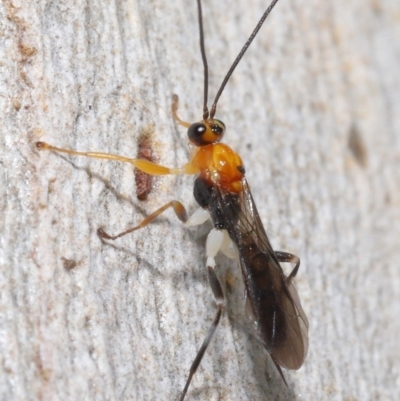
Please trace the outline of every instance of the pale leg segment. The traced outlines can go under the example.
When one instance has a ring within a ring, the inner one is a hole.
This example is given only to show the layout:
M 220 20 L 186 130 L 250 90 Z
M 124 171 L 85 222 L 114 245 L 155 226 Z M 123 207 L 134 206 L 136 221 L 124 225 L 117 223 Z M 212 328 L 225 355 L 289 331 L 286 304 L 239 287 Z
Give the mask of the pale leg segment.
M 213 228 L 210 232 L 207 238 L 206 244 L 207 266 L 211 266 L 214 268 L 216 264 L 214 259 L 218 251 L 222 251 L 228 258 L 234 259 L 238 257 L 238 252 L 236 247 L 229 236 L 227 230 L 220 230 Z
M 221 250 L 228 258 L 233 259 L 237 259 L 239 255 L 236 245 L 233 242 L 229 236 L 228 232 L 225 230 L 223 230 L 224 234 L 224 239 L 222 245 Z
M 206 221 L 210 218 L 209 212 L 205 209 L 201 208 L 198 208 L 187 220 L 184 224 L 187 227 L 195 226 L 203 224 Z
M 208 235 L 206 242 L 206 246 L 207 266 L 214 268 L 215 268 L 216 264 L 214 259 L 218 252 L 222 247 L 224 240 L 224 231 L 226 230 L 218 230 L 214 228 L 213 228 Z

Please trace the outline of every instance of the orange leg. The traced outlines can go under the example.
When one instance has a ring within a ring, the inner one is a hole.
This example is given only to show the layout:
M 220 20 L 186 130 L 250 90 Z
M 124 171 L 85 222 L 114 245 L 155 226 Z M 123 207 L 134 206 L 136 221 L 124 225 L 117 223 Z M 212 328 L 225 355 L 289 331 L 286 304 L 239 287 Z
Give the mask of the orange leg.
M 123 156 L 99 152 L 81 152 L 64 148 L 57 147 L 44 142 L 38 141 L 40 142 L 36 142 L 36 147 L 40 150 L 48 150 L 60 153 L 63 153 L 71 155 L 81 156 L 99 159 L 105 159 L 115 161 L 130 163 L 141 171 L 150 175 L 166 175 L 189 174 L 195 174 L 199 172 L 198 168 L 194 167 L 190 161 L 182 167 L 178 168 L 169 168 L 146 160 L 129 158 Z M 172 98 L 172 114 L 174 119 L 181 125 L 188 128 L 191 124 L 180 119 L 177 114 L 178 103 L 179 101 L 178 96 L 174 94 Z
M 182 120 L 181 120 L 177 114 L 178 105 L 179 101 L 178 95 L 174 94 L 173 93 L 172 100 L 172 114 L 174 119 L 181 125 L 187 128 L 192 124 Z
M 199 171 L 189 162 L 181 168 L 170 168 L 156 164 L 146 160 L 129 158 L 117 155 L 98 152 L 81 152 L 53 146 L 44 142 L 36 142 L 36 147 L 41 150 L 48 150 L 60 153 L 65 153 L 70 155 L 74 155 L 100 159 L 105 159 L 109 160 L 129 163 L 145 173 L 152 175 L 165 175 L 188 174 L 194 174 Z
M 187 213 L 183 205 L 179 201 L 173 200 L 164 205 L 151 214 L 135 227 L 128 229 L 116 235 L 112 236 L 108 234 L 102 229 L 100 228 L 97 232 L 100 237 L 105 239 L 114 240 L 125 235 L 144 227 L 151 223 L 151 222 L 166 210 L 171 207 L 173 208 L 176 215 L 182 222 L 186 222 L 188 220 Z

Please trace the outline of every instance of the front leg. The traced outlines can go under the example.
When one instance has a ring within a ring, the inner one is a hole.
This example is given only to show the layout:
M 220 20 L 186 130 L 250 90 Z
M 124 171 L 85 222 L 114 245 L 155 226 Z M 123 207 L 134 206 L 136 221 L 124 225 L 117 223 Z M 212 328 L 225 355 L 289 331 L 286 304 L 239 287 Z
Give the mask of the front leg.
M 179 168 L 170 168 L 142 159 L 135 159 L 113 154 L 98 152 L 81 152 L 69 149 L 57 147 L 44 142 L 36 142 L 36 147 L 40 150 L 47 150 L 59 153 L 63 153 L 76 156 L 80 156 L 92 158 L 123 162 L 129 163 L 141 171 L 150 175 L 167 175 L 190 174 L 194 174 L 198 173 L 198 169 L 190 162 Z

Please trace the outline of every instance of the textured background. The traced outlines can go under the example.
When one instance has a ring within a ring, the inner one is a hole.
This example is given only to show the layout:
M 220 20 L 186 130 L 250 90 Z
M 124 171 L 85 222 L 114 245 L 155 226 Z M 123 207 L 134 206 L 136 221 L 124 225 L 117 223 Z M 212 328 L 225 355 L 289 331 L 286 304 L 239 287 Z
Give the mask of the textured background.
M 216 309 L 204 270 L 204 240 L 209 227 L 185 230 L 171 211 L 143 231 L 107 244 L 96 236 L 98 226 L 117 233 L 172 198 L 181 199 L 193 212 L 192 177 L 158 178 L 147 201 L 137 201 L 131 166 L 36 151 L 34 143 L 38 140 L 81 150 L 94 150 L 136 156 L 138 137 L 148 134 L 159 162 L 171 166 L 183 165 L 189 154 L 184 130 L 174 124 L 169 111 L 172 92 L 181 98 L 180 116 L 188 121 L 201 119 L 202 81 L 195 1 L 74 0 L 44 1 L 2 0 L 0 7 L 0 112 L 1 118 L 0 203 L 0 400 L 174 400 L 180 395 L 190 365 L 214 315 Z M 290 387 L 286 389 L 267 356 L 248 328 L 244 312 L 243 288 L 236 264 L 217 258 L 230 306 L 189 391 L 187 400 L 398 400 L 400 396 L 400 355 L 398 342 L 400 303 L 400 4 L 398 0 L 281 0 L 236 72 L 221 99 L 217 116 L 227 124 L 226 141 L 242 155 L 256 202 L 274 248 L 299 254 L 302 264 L 296 284 L 310 323 L 310 350 L 303 368 L 296 372 L 284 372 Z M 266 6 L 265 0 L 205 0 L 206 42 L 211 74 L 211 97 Z

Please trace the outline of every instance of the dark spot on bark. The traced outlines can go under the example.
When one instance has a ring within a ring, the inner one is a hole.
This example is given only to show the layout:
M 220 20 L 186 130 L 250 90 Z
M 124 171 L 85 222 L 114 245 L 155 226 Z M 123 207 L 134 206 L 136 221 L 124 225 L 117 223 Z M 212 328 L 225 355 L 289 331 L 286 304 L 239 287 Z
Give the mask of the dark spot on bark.
M 359 131 L 357 127 L 353 125 L 349 132 L 348 142 L 348 146 L 352 154 L 361 167 L 366 167 L 367 163 L 367 152 L 366 148 Z

